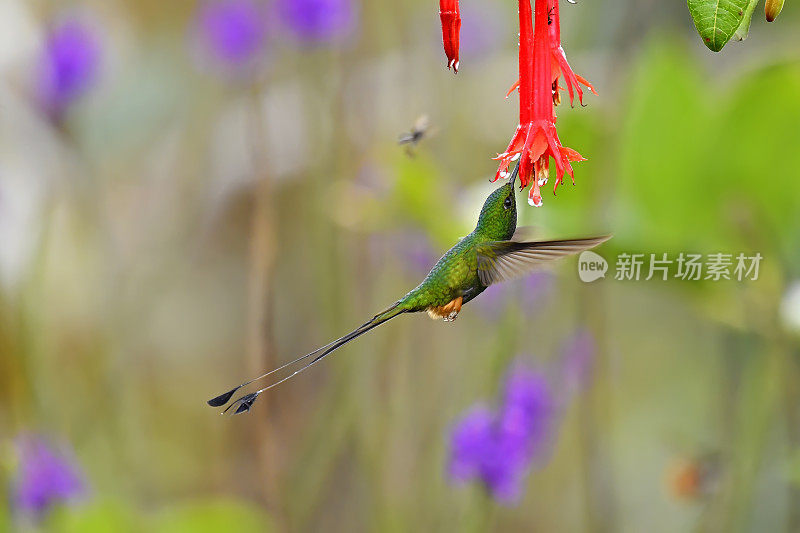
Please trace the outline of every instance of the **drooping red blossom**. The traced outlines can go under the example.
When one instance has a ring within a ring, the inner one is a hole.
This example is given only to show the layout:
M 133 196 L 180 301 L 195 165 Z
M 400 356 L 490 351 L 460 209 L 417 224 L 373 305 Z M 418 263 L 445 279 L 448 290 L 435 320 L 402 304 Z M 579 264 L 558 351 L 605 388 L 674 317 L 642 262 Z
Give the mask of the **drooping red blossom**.
M 560 101 L 559 89 L 564 90 L 557 85 L 559 76 L 563 76 L 564 81 L 567 86 L 571 106 L 573 103 L 574 92 L 578 93 L 579 101 L 583 106 L 583 91 L 579 84 L 584 84 L 593 94 L 598 95 L 593 86 L 584 78 L 575 74 L 568 62 L 565 53 L 561 44 L 561 37 L 559 7 L 559 0 L 549 0 L 548 22 L 550 31 L 551 50 L 552 60 L 552 73 L 554 102 L 557 106 Z
M 585 160 L 576 150 L 562 146 L 556 131 L 554 109 L 554 87 L 557 93 L 558 87 L 554 83 L 552 59 L 552 35 L 550 27 L 554 13 L 550 11 L 550 5 L 554 0 L 535 0 L 534 28 L 531 22 L 531 8 L 529 0 L 519 0 L 520 38 L 519 67 L 520 123 L 505 152 L 496 157 L 501 161 L 494 181 L 506 177 L 510 163 L 520 158 L 519 178 L 522 190 L 533 181 L 529 196 L 529 204 L 536 206 L 543 204 L 540 189 L 548 181 L 551 156 L 556 164 L 556 180 L 554 186 L 554 193 L 567 172 L 574 180 L 571 162 Z
M 583 90 L 580 86 L 581 83 L 596 95 L 597 93 L 593 85 L 580 75 L 575 74 L 568 62 L 561 43 L 559 4 L 558 0 L 549 0 L 548 23 L 550 32 L 552 69 L 552 89 L 554 105 L 559 105 L 561 101 L 560 92 L 565 89 L 558 84 L 558 79 L 563 76 L 570 99 L 570 105 L 573 105 L 574 93 L 578 93 L 579 101 L 583 106 Z M 510 96 L 520 85 L 519 79 L 507 92 L 506 97 Z
M 460 33 L 461 23 L 459 4 L 459 0 L 440 0 L 440 15 L 442 30 L 442 35 L 444 50 L 448 61 L 447 65 L 448 69 L 452 68 L 454 73 L 458 73 L 459 63 Z

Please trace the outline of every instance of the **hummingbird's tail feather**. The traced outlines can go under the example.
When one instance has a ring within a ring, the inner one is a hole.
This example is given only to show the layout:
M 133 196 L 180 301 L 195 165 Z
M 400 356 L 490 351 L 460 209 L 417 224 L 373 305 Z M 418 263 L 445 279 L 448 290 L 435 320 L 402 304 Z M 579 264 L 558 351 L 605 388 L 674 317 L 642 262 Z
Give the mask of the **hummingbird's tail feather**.
M 329 346 L 335 341 L 332 342 L 294 360 L 241 384 L 228 391 L 213 398 L 207 401 L 207 404 L 213 407 L 220 407 L 226 404 L 236 392 L 250 384 L 280 371 L 297 363 L 308 357 L 315 355 Z
M 401 302 L 397 302 L 386 310 L 378 314 L 351 332 L 317 349 L 294 360 L 244 383 L 206 402 L 213 407 L 220 407 L 226 404 L 237 391 L 246 386 L 306 359 L 316 355 L 311 361 L 289 375 L 267 386 L 252 393 L 243 396 L 237 399 L 223 411 L 223 414 L 236 407 L 234 414 L 238 414 L 249 411 L 254 402 L 260 394 L 288 380 L 307 369 L 334 351 L 374 328 L 401 314 L 410 311 L 405 307 L 401 306 Z

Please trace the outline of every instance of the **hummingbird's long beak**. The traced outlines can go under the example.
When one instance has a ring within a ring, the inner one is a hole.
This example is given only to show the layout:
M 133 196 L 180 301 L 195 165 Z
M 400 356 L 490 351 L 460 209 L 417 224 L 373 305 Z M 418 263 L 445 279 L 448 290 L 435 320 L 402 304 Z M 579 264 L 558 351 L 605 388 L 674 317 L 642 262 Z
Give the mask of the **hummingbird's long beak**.
M 510 177 L 510 183 L 513 187 L 515 183 L 517 176 L 519 172 L 521 161 L 521 157 L 520 157 L 515 168 L 512 173 Z

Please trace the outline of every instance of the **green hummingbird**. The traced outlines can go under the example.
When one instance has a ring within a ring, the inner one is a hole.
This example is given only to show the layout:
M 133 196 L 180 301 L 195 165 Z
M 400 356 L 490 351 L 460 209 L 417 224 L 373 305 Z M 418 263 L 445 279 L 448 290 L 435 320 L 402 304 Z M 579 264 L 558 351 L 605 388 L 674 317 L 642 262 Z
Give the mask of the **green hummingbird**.
M 514 182 L 518 171 L 518 165 L 508 183 L 498 188 L 486 199 L 479 216 L 476 228 L 456 244 L 441 257 L 421 283 L 402 298 L 351 332 L 297 359 L 242 384 L 208 401 L 212 407 L 223 407 L 239 389 L 313 356 L 313 359 L 285 378 L 237 399 L 222 412 L 235 408 L 234 414 L 248 412 L 260 394 L 288 380 L 351 341 L 397 316 L 407 313 L 426 312 L 432 318 L 450 322 L 455 320 L 463 306 L 480 294 L 490 285 L 526 274 L 542 263 L 594 247 L 611 238 L 607 236 L 573 239 L 525 242 L 514 238 L 523 232 L 517 230 L 517 217 Z

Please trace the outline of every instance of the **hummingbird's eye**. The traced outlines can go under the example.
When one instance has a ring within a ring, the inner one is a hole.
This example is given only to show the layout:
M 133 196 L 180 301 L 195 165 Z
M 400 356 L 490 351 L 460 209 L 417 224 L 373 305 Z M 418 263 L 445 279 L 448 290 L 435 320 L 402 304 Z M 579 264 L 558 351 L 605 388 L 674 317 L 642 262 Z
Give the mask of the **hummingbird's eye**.
M 504 200 L 504 204 L 503 205 L 506 210 L 511 208 L 512 204 L 513 201 L 511 196 L 509 196 Z

